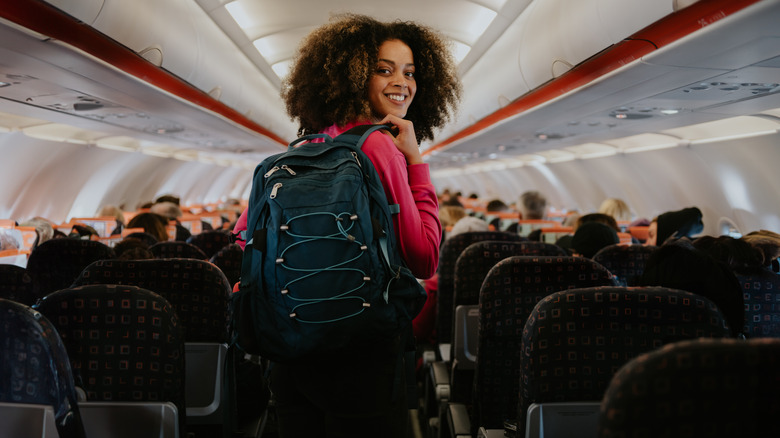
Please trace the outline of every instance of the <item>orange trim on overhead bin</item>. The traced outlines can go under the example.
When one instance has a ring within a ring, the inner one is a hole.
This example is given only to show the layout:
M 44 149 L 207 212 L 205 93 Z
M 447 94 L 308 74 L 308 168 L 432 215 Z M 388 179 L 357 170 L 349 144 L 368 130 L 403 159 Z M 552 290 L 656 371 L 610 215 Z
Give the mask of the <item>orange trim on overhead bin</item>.
M 288 142 L 227 105 L 215 99 L 187 82 L 163 69 L 152 64 L 127 47 L 120 44 L 106 35 L 41 0 L 14 0 L 3 2 L 0 12 L 0 17 L 24 27 L 77 48 L 129 74 L 194 104 L 214 112 L 236 123 L 286 146 Z
M 608 73 L 626 65 L 658 49 L 760 1 L 761 0 L 701 0 L 690 6 L 672 13 L 581 63 L 559 77 L 548 82 L 527 93 L 461 131 L 424 151 L 422 155 L 427 155 L 435 151 L 442 150 L 456 142 L 475 134 L 497 123 L 558 97 L 579 87 L 583 86 Z

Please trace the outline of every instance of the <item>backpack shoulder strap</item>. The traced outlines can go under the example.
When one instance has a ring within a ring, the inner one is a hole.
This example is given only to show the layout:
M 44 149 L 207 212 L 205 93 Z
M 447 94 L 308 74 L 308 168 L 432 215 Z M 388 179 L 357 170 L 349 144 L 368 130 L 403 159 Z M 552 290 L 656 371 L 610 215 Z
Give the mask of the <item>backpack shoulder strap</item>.
M 387 125 L 359 125 L 348 130 L 336 137 L 333 141 L 340 140 L 355 145 L 358 149 L 362 148 L 363 143 L 370 134 L 378 130 L 384 129 L 389 131 L 391 127 Z

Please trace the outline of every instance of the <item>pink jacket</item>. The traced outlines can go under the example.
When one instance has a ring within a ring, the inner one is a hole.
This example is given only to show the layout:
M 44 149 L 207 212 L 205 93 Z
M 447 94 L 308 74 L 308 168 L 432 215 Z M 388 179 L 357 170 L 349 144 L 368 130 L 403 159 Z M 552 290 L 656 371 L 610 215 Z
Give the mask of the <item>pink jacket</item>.
M 400 214 L 393 216 L 394 226 L 402 257 L 417 278 L 426 279 L 434 275 L 438 264 L 441 225 L 438 218 L 438 203 L 434 187 L 431 181 L 428 164 L 407 165 L 405 158 L 396 147 L 388 135 L 378 132 L 370 135 L 364 143 L 362 149 L 374 165 L 380 177 L 389 203 L 400 205 Z M 332 137 L 362 123 L 352 123 L 342 127 L 332 126 L 322 131 Z M 238 219 L 234 233 L 247 229 L 246 218 L 246 210 Z M 238 242 L 243 248 L 244 242 Z

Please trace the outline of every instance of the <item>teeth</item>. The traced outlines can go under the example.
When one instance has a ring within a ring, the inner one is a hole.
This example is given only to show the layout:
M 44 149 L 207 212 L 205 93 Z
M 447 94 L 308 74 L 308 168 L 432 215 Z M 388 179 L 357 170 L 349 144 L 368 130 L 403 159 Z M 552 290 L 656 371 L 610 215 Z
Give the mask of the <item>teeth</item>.
M 398 101 L 400 102 L 404 100 L 404 96 L 400 95 L 387 95 L 388 98 L 392 100 Z

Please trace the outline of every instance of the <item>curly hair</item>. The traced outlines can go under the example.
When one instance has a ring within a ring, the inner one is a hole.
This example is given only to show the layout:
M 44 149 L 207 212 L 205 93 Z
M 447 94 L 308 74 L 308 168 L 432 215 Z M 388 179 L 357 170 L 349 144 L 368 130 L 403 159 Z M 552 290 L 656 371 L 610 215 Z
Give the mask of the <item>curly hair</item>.
M 399 21 L 384 23 L 363 15 L 345 14 L 315 30 L 303 40 L 290 73 L 283 82 L 281 94 L 291 119 L 299 119 L 299 135 L 319 132 L 334 124 L 343 126 L 352 121 L 371 118 L 371 110 L 368 98 L 368 82 L 376 66 L 379 46 L 387 40 L 398 39 L 410 47 L 414 58 L 417 92 L 405 118 L 413 122 L 418 142 L 433 138 L 433 129 L 443 126 L 450 118 L 460 97 L 461 87 L 453 61 L 444 38 L 432 29 L 415 23 Z

